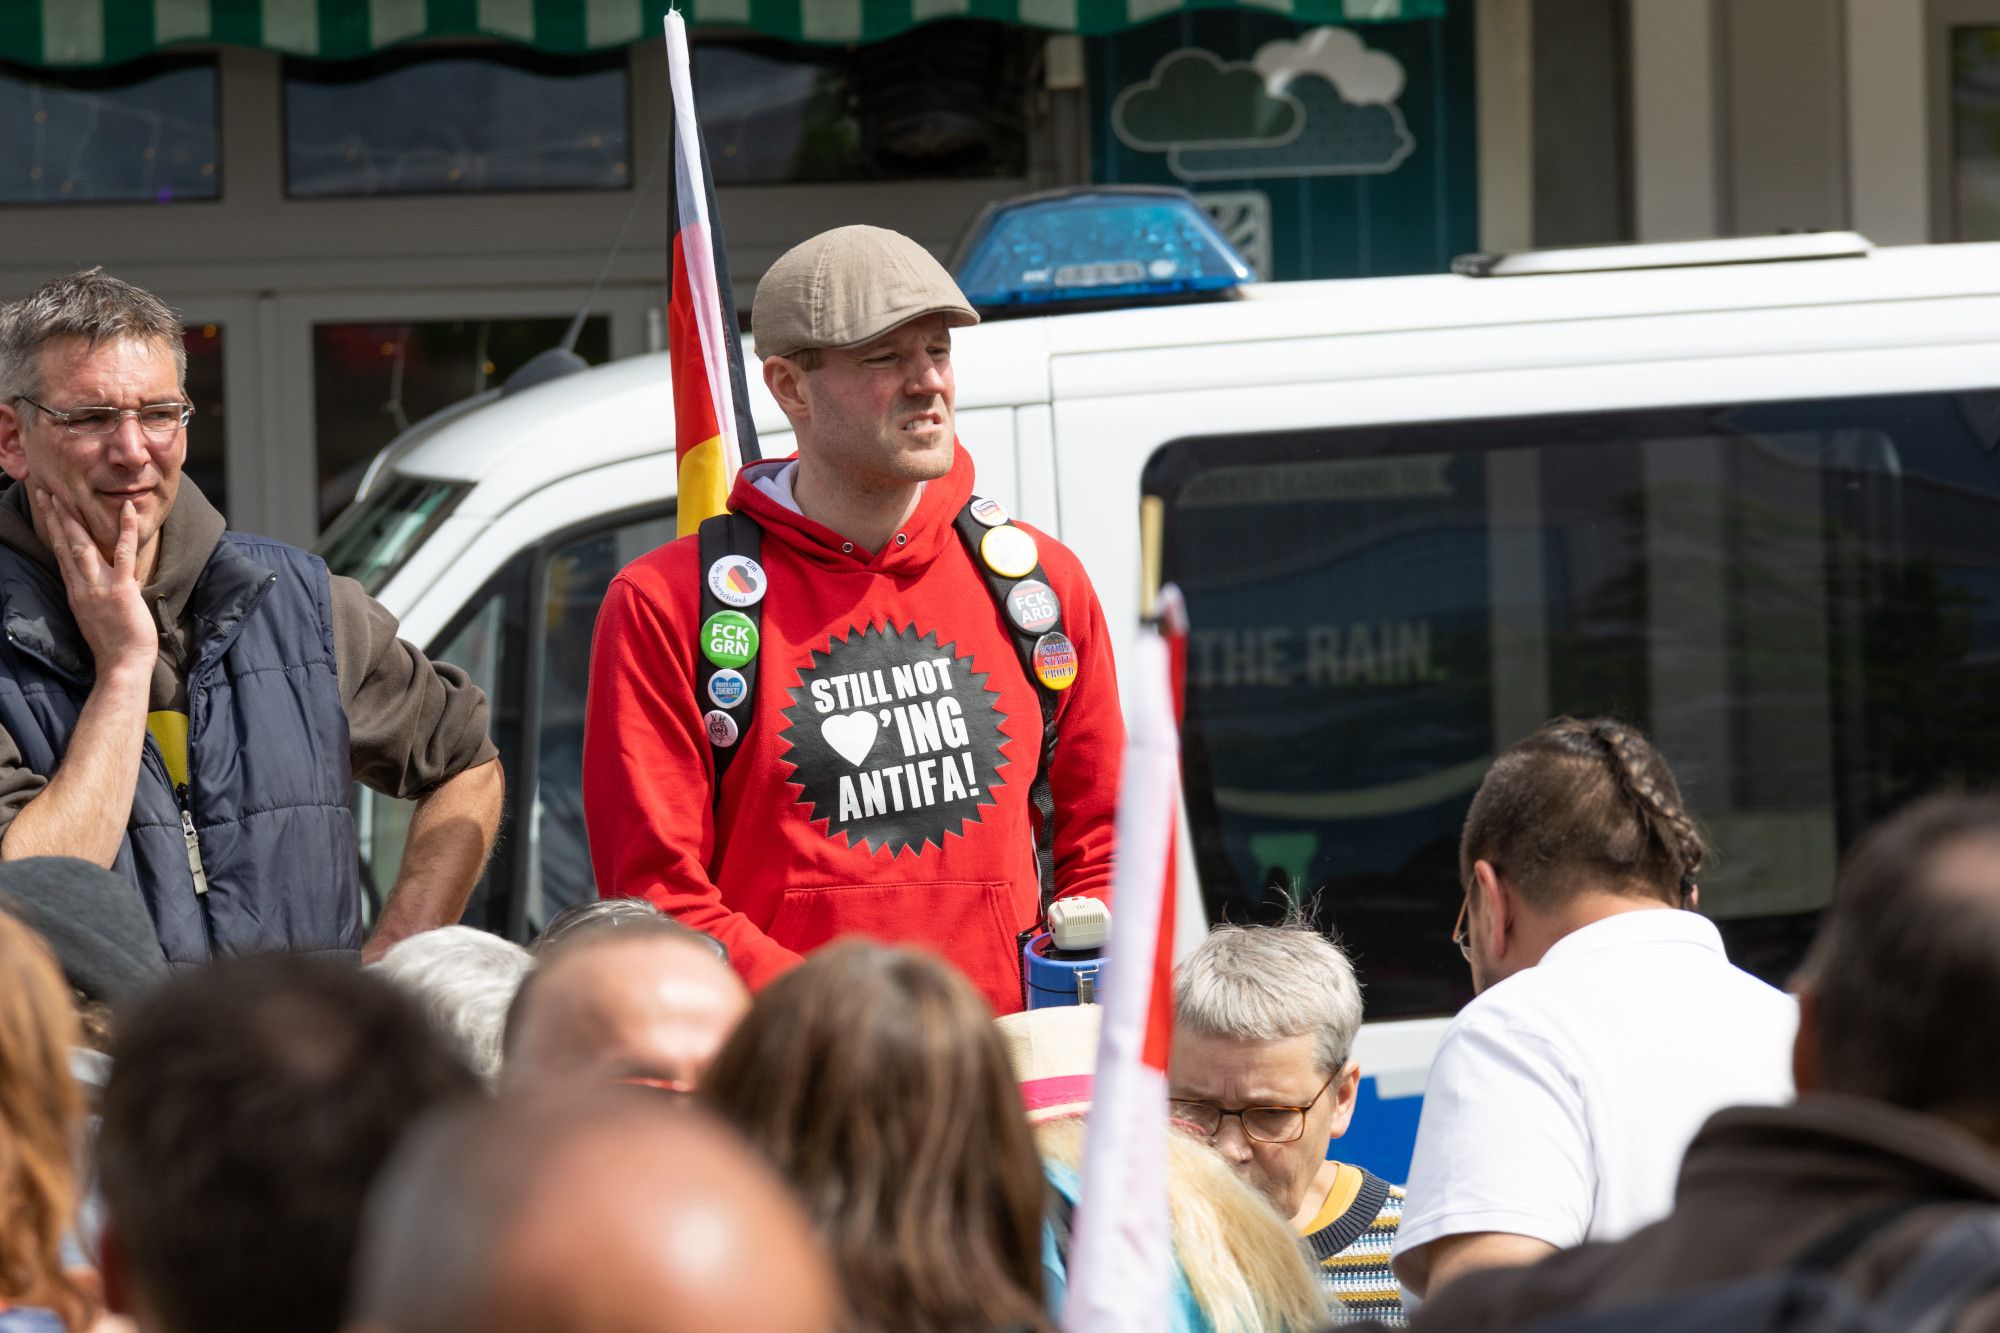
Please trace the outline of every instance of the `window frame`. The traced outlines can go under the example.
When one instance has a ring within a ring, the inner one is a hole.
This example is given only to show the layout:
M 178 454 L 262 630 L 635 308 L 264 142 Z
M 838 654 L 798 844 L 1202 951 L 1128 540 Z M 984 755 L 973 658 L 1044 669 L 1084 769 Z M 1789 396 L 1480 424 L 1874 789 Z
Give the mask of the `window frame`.
M 1929 168 L 1930 240 L 1939 243 L 1954 243 L 1958 219 L 1956 183 L 1957 147 L 1952 101 L 1952 32 L 1957 27 L 2000 27 L 2000 0 L 1926 0 L 1924 12 L 1924 90 Z

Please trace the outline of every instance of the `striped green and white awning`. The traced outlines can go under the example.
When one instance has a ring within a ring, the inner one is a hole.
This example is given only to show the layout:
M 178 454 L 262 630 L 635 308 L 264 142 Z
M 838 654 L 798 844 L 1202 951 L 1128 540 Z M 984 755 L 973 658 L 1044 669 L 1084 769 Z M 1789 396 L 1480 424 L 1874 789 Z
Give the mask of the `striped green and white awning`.
M 419 39 L 488 38 L 521 43 L 549 53 L 574 54 L 620 46 L 659 35 L 667 0 L 0 0 L 0 59 L 47 68 L 106 66 L 190 43 L 246 46 L 322 60 L 350 59 Z M 1441 18 L 1447 0 L 682 0 L 684 12 L 696 26 L 744 29 L 787 40 L 832 44 L 876 41 L 929 21 L 952 18 L 983 18 L 1062 32 L 1105 34 L 1186 10 L 1240 8 L 1322 24 Z

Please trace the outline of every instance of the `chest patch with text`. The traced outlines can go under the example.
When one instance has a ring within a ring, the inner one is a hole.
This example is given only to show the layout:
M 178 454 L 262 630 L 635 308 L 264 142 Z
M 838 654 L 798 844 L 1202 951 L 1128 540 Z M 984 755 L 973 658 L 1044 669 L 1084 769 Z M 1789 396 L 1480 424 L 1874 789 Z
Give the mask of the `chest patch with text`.
M 939 645 L 937 633 L 890 625 L 851 630 L 812 653 L 784 710 L 785 758 L 810 819 L 864 852 L 922 850 L 982 819 L 982 807 L 993 805 L 1003 759 L 999 695 L 954 644 Z

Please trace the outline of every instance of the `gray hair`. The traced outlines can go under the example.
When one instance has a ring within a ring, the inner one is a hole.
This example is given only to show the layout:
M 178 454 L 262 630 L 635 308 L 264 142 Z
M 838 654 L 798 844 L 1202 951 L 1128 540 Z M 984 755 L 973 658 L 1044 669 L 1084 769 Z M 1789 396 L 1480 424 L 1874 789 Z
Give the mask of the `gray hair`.
M 186 355 L 181 319 L 153 294 L 105 273 L 100 266 L 48 281 L 25 298 L 0 308 L 0 401 L 44 397 L 45 388 L 40 379 L 40 351 L 47 342 L 60 337 L 81 337 L 91 346 L 122 339 L 154 341 L 170 347 L 175 360 L 177 384 L 185 389 Z
M 436 1027 L 490 1087 L 496 1082 L 501 1064 L 503 1031 L 508 1010 L 535 960 L 519 945 L 471 927 L 452 925 L 416 934 L 395 944 L 377 966 L 382 975 L 421 1001 Z
M 1176 971 L 1174 991 L 1177 1027 L 1195 1035 L 1243 1041 L 1272 1041 L 1310 1035 L 1318 1070 L 1331 1077 L 1346 1064 L 1363 1017 L 1362 995 L 1351 962 L 1343 949 L 1315 930 L 1288 925 L 1246 927 L 1221 924 L 1213 930 Z

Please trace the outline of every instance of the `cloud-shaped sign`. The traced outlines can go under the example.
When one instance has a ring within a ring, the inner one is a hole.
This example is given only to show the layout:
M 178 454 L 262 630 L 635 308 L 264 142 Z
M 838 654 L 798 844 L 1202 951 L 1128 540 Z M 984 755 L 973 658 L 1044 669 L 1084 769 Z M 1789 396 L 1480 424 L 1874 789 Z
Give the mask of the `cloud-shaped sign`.
M 1346 99 L 1327 80 L 1315 74 L 1292 78 L 1285 92 L 1302 109 L 1302 129 L 1282 143 L 1176 147 L 1169 152 L 1168 167 L 1180 179 L 1191 182 L 1238 178 L 1378 174 L 1394 170 L 1414 150 L 1415 142 L 1397 105 L 1356 104 Z
M 1368 49 L 1360 37 L 1349 28 L 1321 27 L 1303 34 L 1298 40 L 1276 40 L 1260 48 L 1251 62 L 1273 96 L 1282 96 L 1294 78 L 1316 74 L 1333 86 L 1346 102 L 1359 106 L 1393 104 L 1406 86 L 1403 66 L 1392 54 Z
M 1226 63 L 1205 49 L 1183 47 L 1160 60 L 1149 79 L 1125 88 L 1114 102 L 1112 122 L 1115 133 L 1128 146 L 1138 151 L 1165 152 L 1191 145 L 1212 148 L 1228 146 L 1277 146 L 1298 133 L 1304 117 L 1293 99 L 1267 91 L 1266 78 L 1248 63 Z

